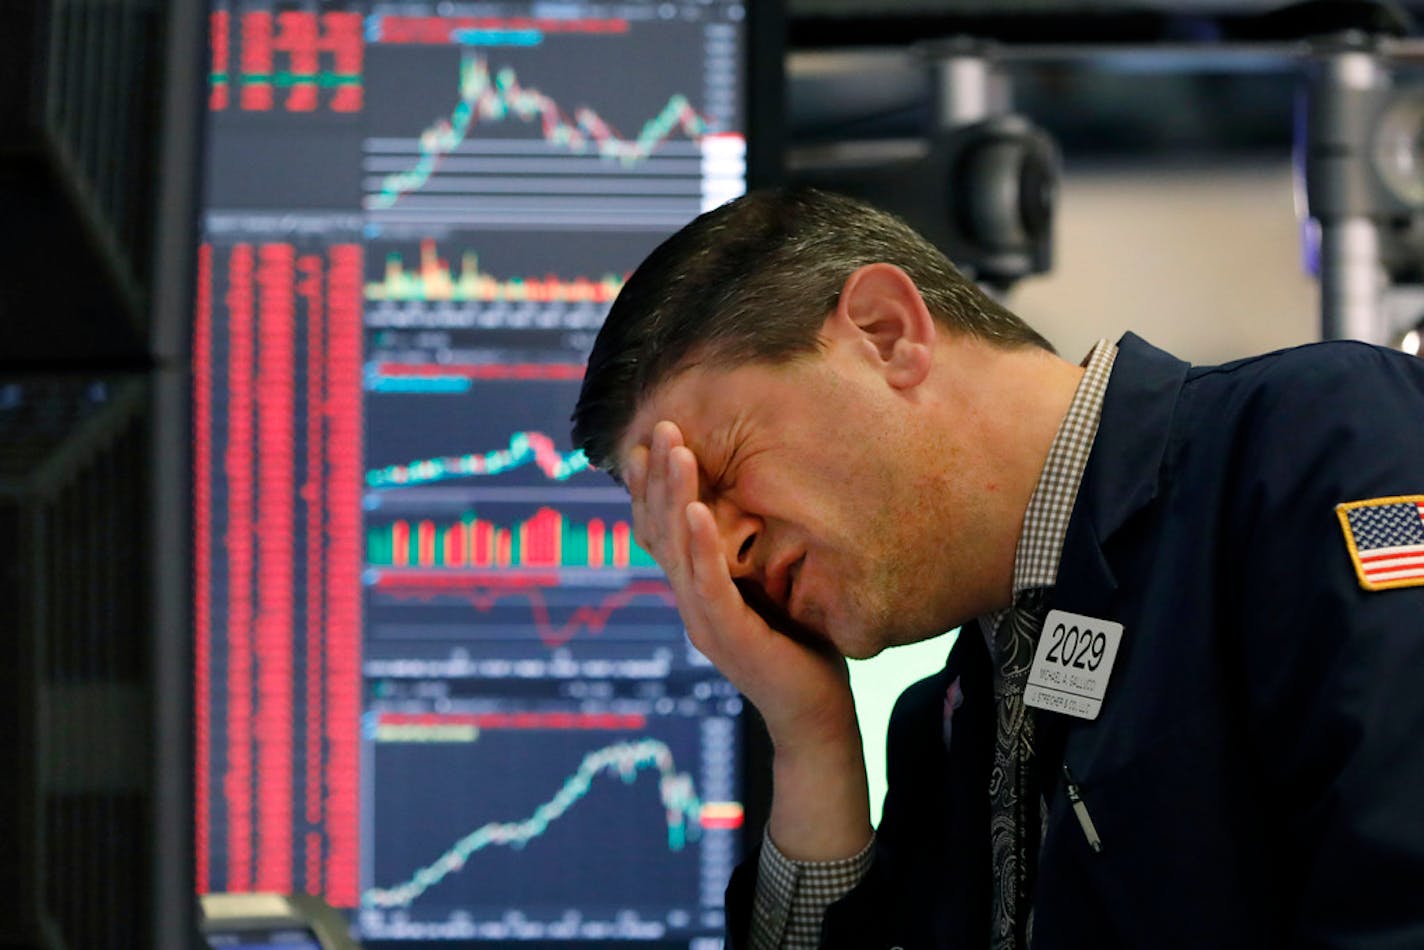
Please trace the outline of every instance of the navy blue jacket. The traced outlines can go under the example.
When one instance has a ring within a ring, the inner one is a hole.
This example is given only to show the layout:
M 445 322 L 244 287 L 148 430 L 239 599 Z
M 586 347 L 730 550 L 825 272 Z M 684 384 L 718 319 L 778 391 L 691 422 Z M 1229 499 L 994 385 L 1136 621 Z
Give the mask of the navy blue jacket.
M 1334 508 L 1341 502 L 1424 493 L 1424 361 L 1357 343 L 1318 344 L 1216 367 L 1192 368 L 1130 334 L 1121 341 L 1099 428 L 1068 529 L 1052 607 L 1121 623 L 1125 629 L 1104 704 L 1096 722 L 1036 711 L 1047 777 L 1069 765 L 1103 843 L 1093 854 L 1059 784 L 1053 785 L 1035 892 L 1034 948 L 1424 947 L 1424 586 L 1370 592 L 1361 588 Z M 986 947 L 989 899 L 987 779 L 992 746 L 991 670 L 982 634 L 971 624 L 958 639 L 945 670 L 907 689 L 892 715 L 887 753 L 889 786 L 870 876 L 827 913 L 822 946 L 852 948 Z M 727 893 L 732 946 L 744 943 L 755 877 L 755 855 L 738 870 Z M 942 740 L 943 696 L 956 675 L 964 693 L 947 755 Z

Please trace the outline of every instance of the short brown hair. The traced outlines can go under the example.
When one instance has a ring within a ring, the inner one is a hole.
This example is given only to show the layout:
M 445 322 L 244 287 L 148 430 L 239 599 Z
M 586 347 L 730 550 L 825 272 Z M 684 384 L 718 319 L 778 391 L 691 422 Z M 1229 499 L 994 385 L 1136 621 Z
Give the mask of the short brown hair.
M 619 294 L 595 342 L 573 418 L 573 440 L 597 467 L 611 469 L 619 443 L 646 395 L 694 359 L 707 365 L 728 366 L 750 361 L 783 362 L 817 350 L 819 333 L 846 279 L 860 266 L 881 262 L 893 263 L 910 275 L 934 318 L 948 327 L 1006 347 L 1033 346 L 1052 349 L 1040 335 L 961 274 L 939 250 L 898 217 L 847 197 L 812 188 L 757 190 L 696 218 L 656 248 L 631 276 Z

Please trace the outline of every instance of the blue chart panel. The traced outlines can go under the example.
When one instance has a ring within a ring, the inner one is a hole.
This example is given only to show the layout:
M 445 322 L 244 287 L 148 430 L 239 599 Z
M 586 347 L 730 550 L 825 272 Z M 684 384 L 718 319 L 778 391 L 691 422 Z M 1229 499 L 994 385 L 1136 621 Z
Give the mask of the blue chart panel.
M 658 704 L 625 703 L 594 713 L 558 706 L 510 711 L 503 705 L 471 705 L 472 713 L 368 713 L 366 731 L 376 774 L 395 777 L 379 784 L 374 799 L 373 885 L 363 893 L 363 930 L 372 936 L 462 938 L 670 937 L 701 932 L 706 901 L 699 908 L 698 896 L 714 898 L 733 855 L 732 836 L 740 823 L 740 805 L 725 798 L 734 789 L 736 744 L 729 719 L 705 717 L 714 706 L 686 698 L 680 704 L 665 698 L 666 716 L 651 712 Z
M 700 58 L 734 61 L 727 25 L 678 20 L 626 22 L 621 32 L 549 32 L 527 47 L 387 42 L 372 48 L 364 187 L 367 215 L 385 225 L 439 222 L 458 226 L 672 230 L 702 210 L 707 183 L 702 160 L 706 150 L 737 130 L 734 101 L 721 95 L 731 76 L 686 67 Z M 618 84 L 589 82 L 590 77 L 606 76 L 616 60 Z
M 568 415 L 578 393 L 579 381 L 475 381 L 465 391 L 442 394 L 384 394 L 368 399 L 366 423 L 368 442 L 366 488 L 372 492 L 415 487 L 584 486 L 611 487 L 609 477 L 590 470 L 570 445 Z

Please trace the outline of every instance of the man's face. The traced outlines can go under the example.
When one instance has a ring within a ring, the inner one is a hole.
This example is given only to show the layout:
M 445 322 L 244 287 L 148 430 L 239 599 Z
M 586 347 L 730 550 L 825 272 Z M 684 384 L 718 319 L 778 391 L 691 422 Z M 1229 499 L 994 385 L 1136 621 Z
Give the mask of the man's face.
M 828 640 L 847 657 L 868 657 L 889 646 L 933 636 L 978 612 L 985 581 L 970 552 L 982 512 L 971 493 L 955 488 L 973 483 L 956 474 L 974 466 L 951 434 L 928 424 L 920 401 L 887 385 L 865 361 L 834 347 L 781 365 L 748 364 L 725 370 L 692 365 L 657 388 L 640 408 L 619 449 L 622 463 L 635 445 L 648 445 L 654 424 L 663 419 L 675 422 L 699 464 L 699 495 L 713 513 L 732 577 L 744 588 L 751 585 L 778 608 L 800 626 Z

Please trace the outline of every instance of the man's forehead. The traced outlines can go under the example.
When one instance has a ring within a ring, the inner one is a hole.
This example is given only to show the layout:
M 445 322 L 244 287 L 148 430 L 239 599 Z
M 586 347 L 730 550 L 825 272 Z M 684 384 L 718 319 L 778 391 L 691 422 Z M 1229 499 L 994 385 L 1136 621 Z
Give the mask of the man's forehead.
M 659 383 L 642 398 L 619 444 L 618 457 L 621 468 L 625 463 L 633 447 L 650 444 L 652 430 L 659 421 L 670 420 L 681 429 L 685 438 L 690 440 L 699 436 L 703 428 L 711 422 L 709 415 L 713 407 L 707 397 L 719 376 L 724 375 L 727 371 L 699 364 L 686 367 Z

